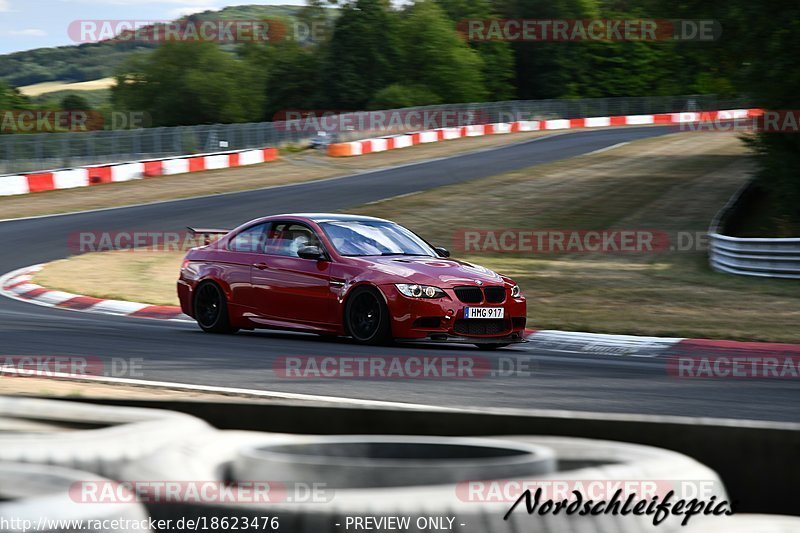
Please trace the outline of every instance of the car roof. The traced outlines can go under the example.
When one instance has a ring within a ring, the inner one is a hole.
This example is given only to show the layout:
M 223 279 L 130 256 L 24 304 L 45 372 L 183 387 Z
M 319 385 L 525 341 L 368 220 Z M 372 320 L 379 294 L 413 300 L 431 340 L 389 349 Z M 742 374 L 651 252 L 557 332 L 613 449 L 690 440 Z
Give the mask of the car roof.
M 357 221 L 390 222 L 386 220 L 374 217 L 358 215 L 335 213 L 291 213 L 289 214 L 285 214 L 270 216 L 269 219 L 288 218 L 304 218 L 318 223 L 323 222 L 339 222 L 346 221 L 359 222 Z

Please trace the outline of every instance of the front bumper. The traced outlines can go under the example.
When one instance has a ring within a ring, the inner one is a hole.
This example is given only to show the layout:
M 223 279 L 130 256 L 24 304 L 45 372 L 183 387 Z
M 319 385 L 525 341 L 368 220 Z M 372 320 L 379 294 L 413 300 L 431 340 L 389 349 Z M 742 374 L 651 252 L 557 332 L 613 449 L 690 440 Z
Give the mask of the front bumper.
M 490 303 L 470 304 L 459 301 L 452 289 L 444 289 L 447 296 L 439 299 L 410 298 L 402 295 L 393 284 L 380 287 L 386 297 L 391 319 L 392 336 L 400 341 L 453 342 L 476 344 L 525 343 L 526 309 L 525 297 L 513 298 L 508 293 L 503 303 Z M 502 307 L 504 311 L 504 319 L 464 319 L 464 311 L 465 307 Z

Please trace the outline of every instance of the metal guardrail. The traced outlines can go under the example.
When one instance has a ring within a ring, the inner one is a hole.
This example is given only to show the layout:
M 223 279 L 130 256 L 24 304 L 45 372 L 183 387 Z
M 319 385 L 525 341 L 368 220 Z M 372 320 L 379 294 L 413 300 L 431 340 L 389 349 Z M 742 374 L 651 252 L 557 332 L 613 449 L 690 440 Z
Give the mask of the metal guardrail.
M 21 134 L 0 134 L 0 175 L 29 172 L 44 169 L 77 167 L 95 164 L 108 164 L 134 160 L 154 159 L 199 153 L 249 149 L 267 146 L 279 146 L 306 142 L 318 132 L 298 127 L 296 121 L 278 121 L 274 122 L 223 124 L 93 131 L 89 132 Z M 676 96 L 508 101 L 428 106 L 383 111 L 404 113 L 433 111 L 474 117 L 473 124 L 549 118 L 583 118 L 597 116 L 629 115 L 740 108 L 748 106 L 744 99 L 720 99 L 713 95 Z M 354 128 L 341 134 L 340 139 L 344 141 L 356 140 L 376 136 L 375 130 Z M 355 124 L 369 124 L 370 120 L 362 120 L 369 112 L 342 113 Z
M 711 265 L 714 270 L 734 274 L 767 277 L 800 279 L 800 238 L 742 238 L 732 237 L 715 233 L 709 233 L 709 256 Z
M 786 238 L 736 237 L 725 235 L 722 232 L 725 220 L 740 203 L 752 186 L 751 182 L 740 189 L 720 211 L 711 223 L 708 234 L 709 239 L 708 243 L 709 263 L 714 271 L 732 274 L 762 277 L 800 279 L 800 238 Z

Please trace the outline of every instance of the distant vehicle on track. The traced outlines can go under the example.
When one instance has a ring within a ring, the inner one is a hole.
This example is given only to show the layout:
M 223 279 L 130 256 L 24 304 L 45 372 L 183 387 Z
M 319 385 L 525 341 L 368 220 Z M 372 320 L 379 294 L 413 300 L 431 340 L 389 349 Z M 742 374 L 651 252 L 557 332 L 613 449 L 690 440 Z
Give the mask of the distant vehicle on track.
M 330 134 L 325 131 L 319 131 L 316 136 L 312 137 L 310 141 L 309 147 L 313 149 L 325 149 L 331 144 L 338 142 L 338 135 L 334 133 Z
M 473 344 L 487 350 L 525 341 L 526 300 L 513 280 L 485 268 L 449 258 L 449 251 L 433 246 L 409 230 L 393 222 L 377 218 L 340 214 L 287 214 L 255 219 L 233 230 L 192 230 L 200 234 L 222 234 L 221 239 L 189 251 L 183 261 L 177 286 L 183 312 L 195 319 L 204 332 L 233 333 L 241 329 L 263 328 L 302 331 L 324 335 L 349 336 L 360 343 L 379 344 L 394 341 L 456 342 Z

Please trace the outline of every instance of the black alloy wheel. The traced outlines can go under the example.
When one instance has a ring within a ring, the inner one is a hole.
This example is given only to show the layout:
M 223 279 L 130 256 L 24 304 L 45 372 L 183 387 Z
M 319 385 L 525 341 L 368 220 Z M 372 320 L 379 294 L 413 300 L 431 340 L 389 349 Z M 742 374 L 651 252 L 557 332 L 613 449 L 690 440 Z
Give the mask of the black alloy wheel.
M 345 312 L 347 331 L 358 343 L 371 344 L 383 344 L 389 339 L 389 318 L 388 309 L 381 296 L 376 290 L 364 287 L 355 289 L 353 293 L 348 299 Z
M 200 285 L 196 291 L 194 308 L 195 312 L 195 318 L 198 324 L 204 331 L 214 333 L 235 333 L 238 329 L 231 326 L 229 321 L 226 298 L 220 287 L 212 282 L 205 282 Z

